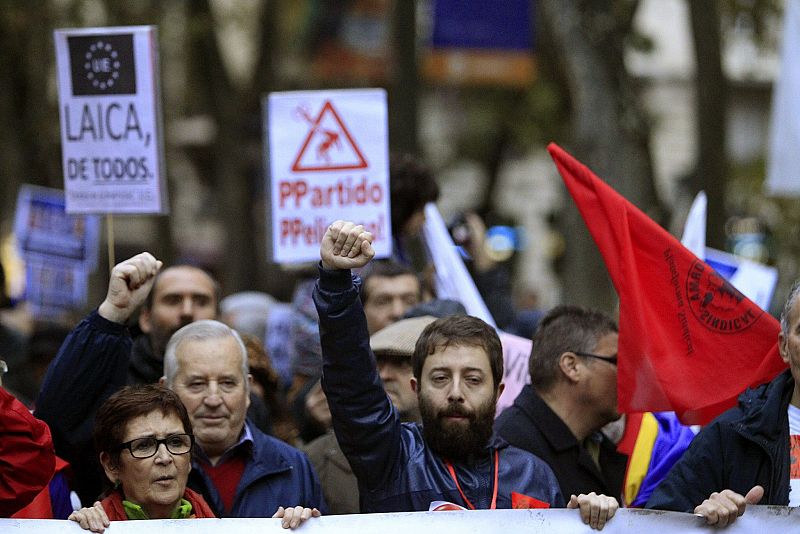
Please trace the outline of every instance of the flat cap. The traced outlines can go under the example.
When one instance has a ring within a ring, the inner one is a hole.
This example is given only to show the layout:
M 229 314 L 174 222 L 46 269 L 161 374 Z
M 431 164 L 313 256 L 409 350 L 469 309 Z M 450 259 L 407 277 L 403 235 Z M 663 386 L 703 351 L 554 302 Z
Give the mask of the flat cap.
M 401 320 L 391 324 L 372 335 L 370 339 L 370 343 L 373 353 L 390 356 L 402 356 L 410 358 L 413 354 L 416 342 L 419 337 L 426 326 L 438 319 L 429 315 L 418 317 Z

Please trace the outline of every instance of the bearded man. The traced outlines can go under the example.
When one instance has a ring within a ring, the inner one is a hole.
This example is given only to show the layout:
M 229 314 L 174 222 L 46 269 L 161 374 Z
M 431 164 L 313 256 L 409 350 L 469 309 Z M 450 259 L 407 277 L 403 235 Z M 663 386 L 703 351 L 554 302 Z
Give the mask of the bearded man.
M 552 470 L 536 456 L 511 446 L 492 432 L 496 401 L 502 391 L 503 361 L 499 337 L 491 327 L 475 317 L 449 317 L 435 321 L 425 328 L 417 341 L 412 359 L 413 375 L 410 382 L 418 397 L 423 423 L 403 423 L 384 390 L 370 348 L 367 324 L 359 297 L 360 278 L 349 271 L 365 266 L 374 256 L 371 234 L 355 223 L 337 221 L 328 228 L 321 244 L 320 277 L 314 290 L 314 300 L 319 314 L 323 361 L 323 388 L 328 398 L 336 436 L 358 480 L 362 512 L 422 511 L 436 508 L 441 501 L 466 508 L 475 509 L 564 506 L 564 501 Z M 571 497 L 567 507 L 579 508 L 583 522 L 600 529 L 614 514 L 618 505 L 615 498 L 592 494 Z

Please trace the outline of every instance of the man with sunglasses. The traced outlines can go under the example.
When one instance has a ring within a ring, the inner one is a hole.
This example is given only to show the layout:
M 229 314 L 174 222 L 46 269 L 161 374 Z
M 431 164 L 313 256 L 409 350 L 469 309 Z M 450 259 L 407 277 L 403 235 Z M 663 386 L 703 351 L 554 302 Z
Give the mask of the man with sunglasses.
M 620 496 L 628 457 L 617 452 L 614 443 L 599 430 L 620 417 L 617 408 L 617 366 L 618 327 L 612 319 L 600 312 L 575 306 L 559 306 L 550 311 L 542 320 L 533 338 L 533 346 L 529 361 L 531 384 L 524 387 L 513 404 L 498 417 L 495 424 L 496 432 L 514 446 L 533 453 L 551 465 L 564 495 L 594 492 Z

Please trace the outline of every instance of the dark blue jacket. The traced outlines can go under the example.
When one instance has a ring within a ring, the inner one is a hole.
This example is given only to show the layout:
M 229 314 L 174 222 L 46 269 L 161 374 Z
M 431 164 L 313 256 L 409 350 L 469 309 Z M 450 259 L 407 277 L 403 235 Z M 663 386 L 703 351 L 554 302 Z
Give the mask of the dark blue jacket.
M 253 446 L 242 477 L 237 487 L 232 509 L 230 514 L 226 514 L 220 497 L 210 478 L 204 471 L 201 464 L 195 461 L 189 477 L 188 486 L 202 495 L 218 517 L 258 518 L 271 517 L 280 506 L 295 506 L 316 507 L 326 514 L 326 508 L 317 476 L 305 454 L 298 450 L 260 431 L 253 425 L 248 423 L 253 439 Z
M 646 508 L 691 512 L 714 492 L 730 489 L 744 496 L 755 485 L 763 485 L 765 492 L 760 504 L 788 506 L 789 490 L 789 437 L 787 409 L 794 389 L 791 373 L 787 370 L 768 384 L 744 392 L 739 398 L 739 406 L 725 412 L 706 427 L 697 435 L 687 451 L 648 500 Z
M 384 392 L 370 347 L 366 321 L 359 298 L 360 279 L 347 271 L 328 271 L 320 268 L 320 279 L 314 291 L 314 298 L 320 317 L 320 330 L 323 355 L 323 388 L 328 398 L 337 438 L 359 482 L 362 512 L 427 511 L 432 500 L 448 501 L 466 506 L 442 459 L 426 445 L 419 424 L 401 423 L 399 415 Z M 493 487 L 493 451 L 499 451 L 497 508 L 512 508 L 512 492 L 518 492 L 561 508 L 564 504 L 556 479 L 551 469 L 536 456 L 511 446 L 495 434 L 487 445 L 486 454 L 474 463 L 455 463 L 455 470 L 463 492 L 477 509 L 489 509 Z
M 46 373 L 36 405 L 35 416 L 47 422 L 51 429 L 56 453 L 71 464 L 74 477 L 74 488 L 84 505 L 91 505 L 99 496 L 103 489 L 104 478 L 92 441 L 92 432 L 96 411 L 110 396 L 126 384 L 132 344 L 132 340 L 125 325 L 106 320 L 94 311 L 80 322 L 68 335 Z
M 104 319 L 95 310 L 77 325 L 66 339 L 48 370 L 37 403 L 36 416 L 49 424 L 57 453 L 72 464 L 76 482 L 76 490 L 84 504 L 94 502 L 102 490 L 103 477 L 91 439 L 95 413 L 105 400 L 127 383 L 132 341 L 126 326 Z M 232 517 L 271 517 L 279 505 L 301 505 L 325 509 L 317 476 L 303 453 L 264 434 L 250 424 L 254 442 L 253 453 L 238 487 Z M 223 510 L 219 496 L 197 462 L 193 462 L 193 469 L 189 479 L 189 487 L 201 493 L 220 518 Z

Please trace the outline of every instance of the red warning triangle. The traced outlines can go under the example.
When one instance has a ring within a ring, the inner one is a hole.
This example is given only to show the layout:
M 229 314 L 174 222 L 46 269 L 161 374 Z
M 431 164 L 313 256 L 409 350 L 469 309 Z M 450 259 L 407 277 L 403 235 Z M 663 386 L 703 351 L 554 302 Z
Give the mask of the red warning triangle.
M 326 100 L 317 118 L 310 123 L 311 128 L 295 159 L 291 169 L 295 172 L 366 169 L 368 165 L 366 160 L 344 123 L 330 101 Z

